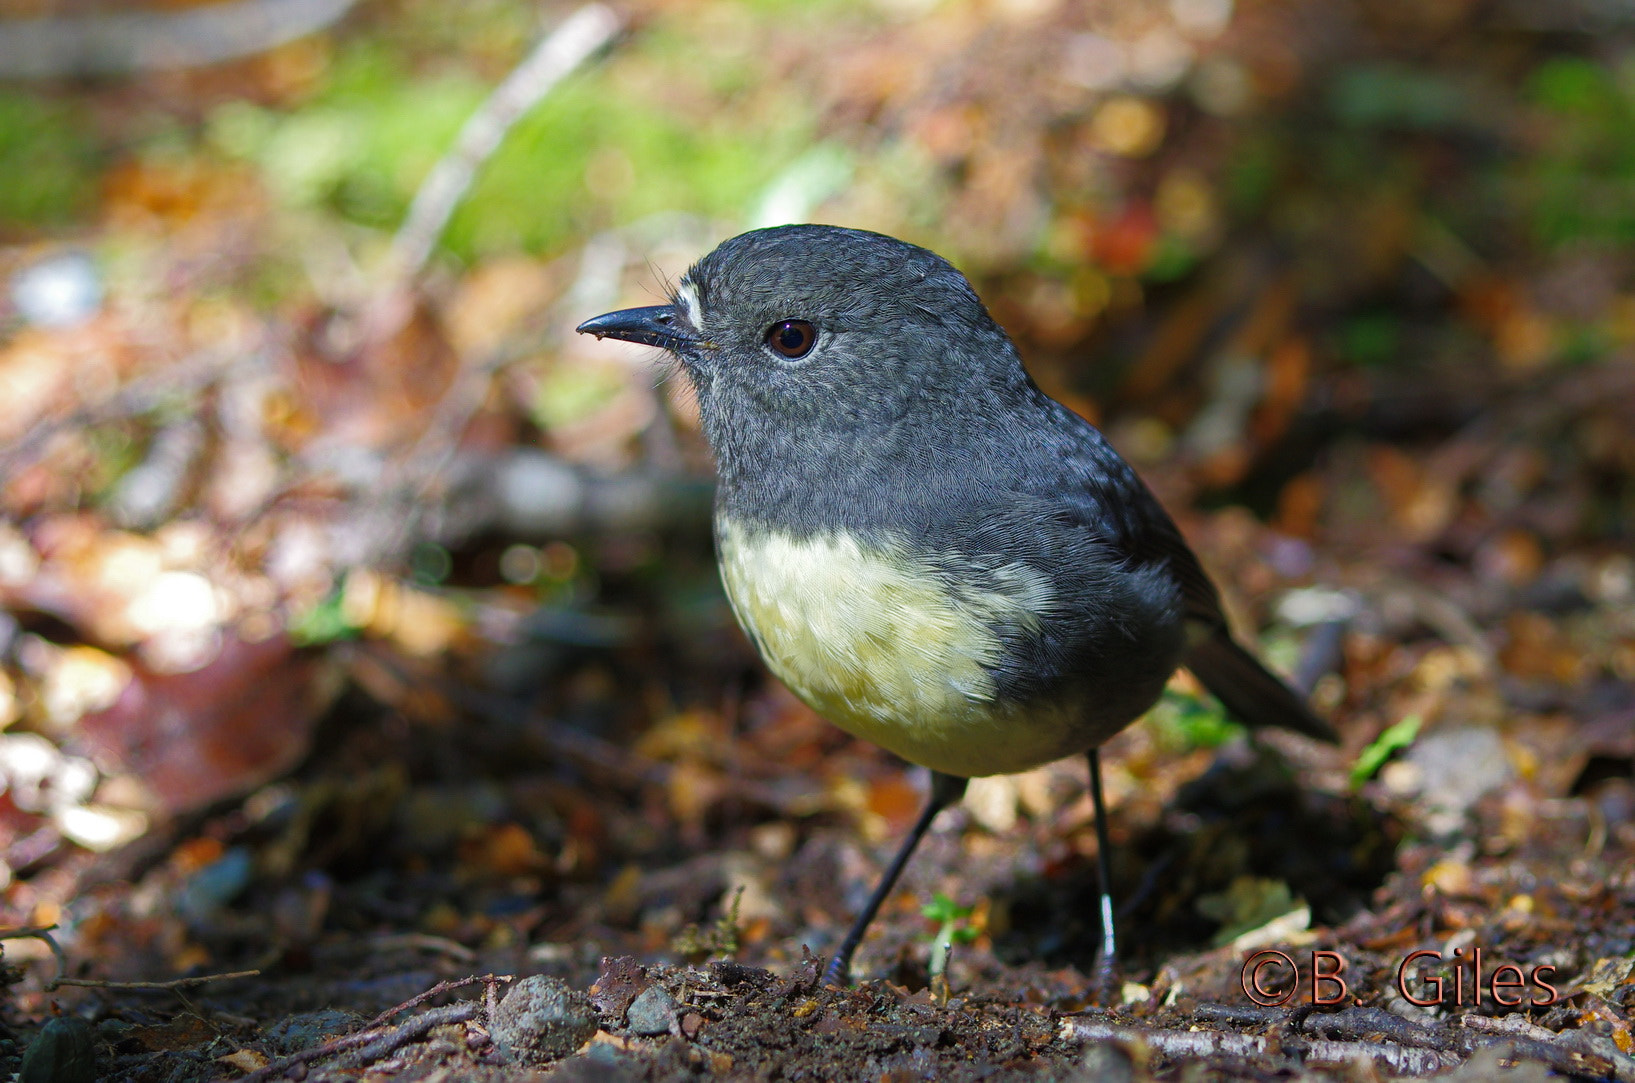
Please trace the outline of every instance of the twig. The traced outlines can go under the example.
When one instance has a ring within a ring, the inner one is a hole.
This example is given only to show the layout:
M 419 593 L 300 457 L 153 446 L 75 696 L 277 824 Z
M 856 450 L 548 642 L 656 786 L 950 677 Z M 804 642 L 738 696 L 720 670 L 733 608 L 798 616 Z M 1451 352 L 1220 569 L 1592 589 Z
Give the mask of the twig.
M 1076 1042 L 1109 1041 L 1147 1046 L 1165 1056 L 1190 1059 L 1222 1055 L 1256 1058 L 1271 1056 L 1277 1051 L 1327 1062 L 1341 1063 L 1366 1059 L 1383 1064 L 1395 1073 L 1421 1075 L 1456 1066 L 1461 1059 L 1457 1054 L 1430 1049 L 1410 1048 L 1377 1042 L 1315 1040 L 1303 1041 L 1282 1035 L 1276 1044 L 1266 1037 L 1218 1031 L 1185 1031 L 1126 1027 L 1071 1017 L 1062 1021 L 1062 1038 Z
M 417 192 L 405 220 L 394 239 L 390 260 L 392 280 L 400 284 L 416 276 L 429 258 L 447 223 L 483 164 L 498 147 L 511 127 L 558 83 L 613 37 L 621 22 L 611 9 L 601 4 L 586 4 L 565 20 L 532 51 L 466 122 L 450 151 L 438 161 Z
M 387 934 L 370 938 L 365 944 L 372 953 L 385 954 L 408 950 L 426 951 L 445 955 L 459 962 L 470 963 L 476 961 L 476 952 L 462 944 L 446 937 L 413 932 L 398 934 Z
M 234 1083 L 260 1083 L 284 1074 L 292 1067 L 341 1053 L 356 1051 L 360 1058 L 376 1059 L 423 1035 L 436 1026 L 469 1020 L 481 1011 L 481 1005 L 474 1001 L 464 1001 L 429 1011 L 387 1031 L 374 1024 L 362 1030 L 295 1053 L 265 1066 L 239 1079 Z
M 1564 1074 L 1597 1075 L 1616 1079 L 1622 1083 L 1635 1079 L 1635 1058 L 1619 1050 L 1612 1039 L 1583 1029 L 1555 1032 L 1531 1022 L 1524 1014 L 1490 1017 L 1473 1014 L 1463 1016 L 1460 1021 L 1462 1027 L 1488 1035 L 1502 1036 L 1498 1042 L 1488 1038 L 1472 1044 L 1514 1044 L 1516 1052 L 1543 1061 L 1552 1069 Z
M 64 416 L 40 420 L 11 446 L 0 450 L 0 477 L 19 471 L 31 461 L 54 435 L 64 430 L 92 427 L 141 415 L 153 410 L 170 398 L 194 400 L 209 386 L 241 366 L 253 367 L 265 363 L 259 350 L 253 349 L 241 354 L 229 354 L 214 350 L 203 350 L 143 376 L 134 379 L 102 401 L 78 407 Z
M 579 8 L 541 41 L 466 121 L 450 150 L 433 166 L 419 188 L 393 241 L 381 286 L 360 315 L 362 338 L 373 343 L 383 342 L 403 326 L 414 310 L 410 287 L 428 260 L 483 164 L 494 154 L 514 124 L 549 93 L 556 85 L 612 39 L 622 25 L 617 15 L 605 5 L 594 3 Z M 402 460 L 397 472 L 421 479 L 410 492 L 402 484 L 391 487 L 389 498 L 373 506 L 367 534 L 373 558 L 392 558 L 420 522 L 426 492 L 446 473 L 460 434 L 482 402 L 492 374 L 515 358 L 503 349 L 477 361 L 465 360 L 433 413 L 430 424 Z
M 61 977 L 54 979 L 47 987 L 47 991 L 63 986 L 75 986 L 116 990 L 156 990 L 175 991 L 218 980 L 236 979 L 259 976 L 261 971 L 256 969 L 242 971 L 216 973 L 159 981 L 118 981 Z
M 367 1030 L 380 1027 L 393 1017 L 441 994 L 478 983 L 489 983 L 514 980 L 514 975 L 496 975 L 493 973 L 443 981 L 410 999 L 383 1012 L 368 1024 Z
M 80 16 L 0 19 L 0 77 L 23 79 L 122 74 L 144 70 L 195 67 L 264 52 L 278 45 L 315 32 L 337 21 L 356 0 L 238 0 L 193 8 L 180 12 L 107 12 Z
M 350 1064 L 361 1067 L 382 1058 L 439 1026 L 468 1021 L 484 1012 L 484 1005 L 477 1001 L 462 1001 L 457 1003 L 431 1009 L 406 1021 L 394 1029 L 354 1049 L 349 1058 Z
M 56 965 L 56 973 L 47 986 L 47 990 L 53 989 L 67 971 L 68 965 L 66 954 L 51 934 L 58 926 L 53 924 L 48 926 L 34 927 L 26 927 L 13 930 L 0 931 L 0 940 L 9 939 L 32 938 L 39 939 L 46 943 L 54 958 Z

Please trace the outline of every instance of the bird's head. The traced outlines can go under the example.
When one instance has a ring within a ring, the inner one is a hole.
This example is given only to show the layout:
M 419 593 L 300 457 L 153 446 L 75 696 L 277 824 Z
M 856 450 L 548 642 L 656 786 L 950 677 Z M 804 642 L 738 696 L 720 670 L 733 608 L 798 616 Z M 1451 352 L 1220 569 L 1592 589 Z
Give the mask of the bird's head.
M 757 230 L 729 239 L 696 263 L 679 282 L 668 304 L 613 312 L 587 320 L 578 331 L 661 347 L 676 356 L 697 390 L 706 433 L 723 461 L 748 444 L 761 444 L 774 436 L 827 445 L 858 441 L 863 445 L 924 428 L 944 432 L 974 405 L 979 413 L 994 390 L 1025 380 L 1014 350 L 959 270 L 929 250 L 879 234 L 824 225 L 796 225 Z

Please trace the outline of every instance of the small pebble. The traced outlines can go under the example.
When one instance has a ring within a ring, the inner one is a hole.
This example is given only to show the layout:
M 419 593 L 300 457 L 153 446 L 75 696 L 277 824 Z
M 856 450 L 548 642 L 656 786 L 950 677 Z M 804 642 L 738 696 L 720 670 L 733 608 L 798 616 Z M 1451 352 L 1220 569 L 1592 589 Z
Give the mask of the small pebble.
M 22 1057 L 17 1078 L 22 1083 L 94 1083 L 99 1078 L 97 1048 L 92 1027 L 86 1020 L 72 1016 L 58 1016 L 48 1020 L 30 1043 Z
M 703 1016 L 696 1012 L 689 1012 L 681 1018 L 680 1026 L 683 1036 L 689 1039 L 695 1039 L 704 1022 Z
M 588 997 L 557 978 L 536 975 L 521 980 L 510 991 L 496 1010 L 490 1033 L 501 1054 L 513 1063 L 534 1064 L 572 1054 L 599 1030 L 598 1013 Z
M 627 1018 L 631 1032 L 640 1036 L 655 1036 L 670 1033 L 678 1014 L 678 1004 L 674 997 L 659 985 L 653 985 L 636 997 L 628 1009 Z

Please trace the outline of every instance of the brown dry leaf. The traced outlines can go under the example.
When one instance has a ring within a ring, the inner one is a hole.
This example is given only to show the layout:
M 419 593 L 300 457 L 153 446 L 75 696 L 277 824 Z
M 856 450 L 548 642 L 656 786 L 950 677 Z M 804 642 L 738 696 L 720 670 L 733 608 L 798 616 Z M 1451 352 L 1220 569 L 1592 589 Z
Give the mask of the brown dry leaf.
M 293 405 L 310 419 L 301 427 L 311 431 L 313 442 L 327 448 L 357 446 L 380 449 L 395 446 L 421 435 L 433 408 L 440 402 L 458 372 L 458 359 L 434 313 L 411 298 L 386 298 L 358 317 L 325 311 L 310 315 L 295 360 L 296 399 Z
M 702 824 L 707 813 L 732 791 L 728 777 L 718 770 L 698 761 L 689 759 L 678 763 L 670 773 L 667 790 L 668 802 L 674 816 L 686 829 L 697 830 Z
M 1474 566 L 1485 577 L 1499 581 L 1511 587 L 1521 587 L 1536 580 L 1543 568 L 1546 557 L 1543 545 L 1535 534 L 1523 528 L 1513 528 L 1498 532 L 1483 543 L 1474 554 Z
M 218 1062 L 247 1074 L 261 1070 L 271 1063 L 270 1058 L 260 1052 L 249 1049 L 241 1049 L 232 1053 L 216 1058 Z
M 80 732 L 99 759 L 145 780 L 161 809 L 179 815 L 224 797 L 247 791 L 287 771 L 306 753 L 312 728 L 335 692 L 334 668 L 323 659 L 297 650 L 281 635 L 255 644 L 229 638 L 214 661 L 193 672 L 159 675 L 140 667 L 114 705 L 80 719 Z
M 1513 372 L 1524 372 L 1538 368 L 1557 354 L 1560 345 L 1561 333 L 1555 322 L 1541 313 L 1529 308 L 1518 308 L 1502 319 L 1496 330 L 1495 347 L 1502 363 Z
M 1508 673 L 1519 678 L 1575 685 L 1582 681 L 1588 661 L 1581 650 L 1568 641 L 1560 625 L 1545 614 L 1525 611 L 1515 611 L 1505 619 L 1506 642 L 1499 652 L 1500 662 Z
M 532 835 L 518 823 L 509 822 L 490 826 L 478 837 L 466 841 L 460 848 L 460 859 L 463 865 L 484 877 L 507 878 L 540 873 L 550 865 L 548 859 L 539 849 Z
M 215 1038 L 213 1025 L 194 1013 L 183 1013 L 163 1024 L 133 1026 L 124 1032 L 123 1039 L 139 1042 L 143 1048 L 157 1051 L 161 1050 L 178 1052 L 192 1049 Z
M 1140 274 L 1149 264 L 1158 236 L 1157 219 L 1150 204 L 1140 200 L 1133 200 L 1115 216 L 1097 222 L 1092 233 L 1092 253 L 1097 262 L 1111 274 L 1129 276 Z
M 1405 451 L 1389 445 L 1377 444 L 1369 447 L 1367 465 L 1370 478 L 1383 500 L 1388 513 L 1410 542 L 1423 543 L 1434 539 L 1446 529 L 1457 510 L 1457 494 L 1446 480 L 1429 473 Z
M 179 876 L 188 876 L 219 860 L 225 852 L 225 845 L 220 839 L 203 836 L 184 840 L 171 853 L 169 863 Z
M 867 788 L 866 809 L 869 813 L 883 818 L 893 824 L 899 824 L 911 821 L 925 802 L 925 797 L 905 773 L 893 772 L 875 780 Z
M 519 256 L 506 256 L 483 262 L 464 277 L 444 313 L 451 343 L 462 356 L 473 357 L 495 350 L 527 320 L 548 308 L 559 285 L 548 267 L 535 260 Z
M 446 651 L 466 629 L 468 620 L 451 598 L 426 592 L 368 570 L 359 569 L 347 575 L 342 600 L 343 613 L 348 625 L 365 630 L 372 637 L 390 641 L 412 657 L 429 657 Z
M 1283 341 L 1271 350 L 1264 369 L 1265 385 L 1261 401 L 1251 419 L 1250 436 L 1254 443 L 1263 447 L 1274 443 L 1283 437 L 1303 404 L 1308 392 L 1312 363 L 1310 346 L 1303 337 L 1295 336 Z
M 642 757 L 663 761 L 687 759 L 716 760 L 728 740 L 718 713 L 702 709 L 692 709 L 668 715 L 644 733 L 636 743 L 635 752 Z

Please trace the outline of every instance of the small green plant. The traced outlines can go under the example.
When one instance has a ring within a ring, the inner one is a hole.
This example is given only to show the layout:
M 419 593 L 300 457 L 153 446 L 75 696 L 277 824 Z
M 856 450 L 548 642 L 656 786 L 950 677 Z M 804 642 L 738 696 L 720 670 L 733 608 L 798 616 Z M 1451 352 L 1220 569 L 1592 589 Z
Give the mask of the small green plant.
M 1416 737 L 1422 725 L 1422 719 L 1416 715 L 1410 715 L 1385 729 L 1376 739 L 1361 752 L 1350 773 L 1349 780 L 1351 788 L 1355 789 L 1373 777 L 1394 754 L 1410 746 Z
M 294 615 L 290 621 L 288 631 L 291 638 L 298 646 L 307 647 L 321 646 L 334 642 L 358 638 L 360 629 L 348 620 L 344 610 L 342 588 L 338 585 L 323 599 L 308 609 Z
M 739 907 L 744 888 L 740 885 L 734 892 L 730 908 L 706 930 L 697 925 L 688 925 L 672 940 L 671 949 L 691 962 L 700 962 L 712 956 L 731 958 L 740 947 Z
M 974 907 L 957 905 L 948 895 L 938 892 L 922 910 L 922 915 L 937 924 L 938 928 L 933 941 L 929 970 L 932 986 L 942 1000 L 946 1001 L 947 993 L 946 967 L 954 944 L 971 942 L 979 935 L 978 931 L 969 921 Z
M 1156 727 L 1161 739 L 1167 747 L 1183 751 L 1199 748 L 1216 748 L 1243 732 L 1243 727 L 1231 719 L 1212 697 L 1199 697 L 1166 687 L 1156 709 L 1147 716 Z

